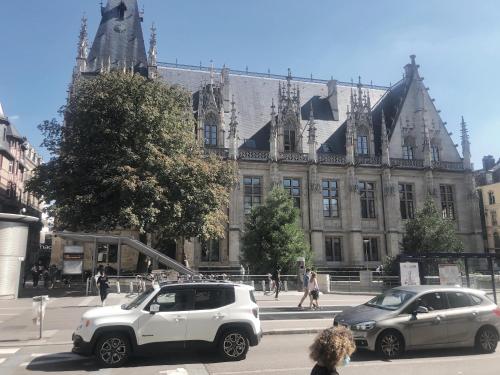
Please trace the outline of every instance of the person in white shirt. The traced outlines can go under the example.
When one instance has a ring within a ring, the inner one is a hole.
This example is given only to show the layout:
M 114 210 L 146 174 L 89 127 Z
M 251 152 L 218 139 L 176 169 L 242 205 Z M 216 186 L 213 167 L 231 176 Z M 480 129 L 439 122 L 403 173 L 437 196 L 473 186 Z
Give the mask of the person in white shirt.
M 310 308 L 313 309 L 319 309 L 319 305 L 318 301 L 319 295 L 319 286 L 317 280 L 317 276 L 316 272 L 312 271 L 311 274 L 308 286 L 309 293 L 311 298 L 310 301 Z

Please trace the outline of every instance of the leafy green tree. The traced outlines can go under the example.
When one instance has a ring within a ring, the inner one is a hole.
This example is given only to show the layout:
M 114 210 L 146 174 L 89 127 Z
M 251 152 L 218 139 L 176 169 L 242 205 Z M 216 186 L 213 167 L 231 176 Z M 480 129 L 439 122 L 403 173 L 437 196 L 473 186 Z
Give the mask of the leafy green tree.
M 247 221 L 245 233 L 243 237 L 242 252 L 243 261 L 248 263 L 255 273 L 266 273 L 271 271 L 277 266 L 281 267 L 282 273 L 295 272 L 296 258 L 303 255 L 306 259 L 306 264 L 310 264 L 312 257 L 312 252 L 304 237 L 304 233 L 299 223 L 299 210 L 293 206 L 293 201 L 289 195 L 283 188 L 278 187 L 273 189 L 264 204 L 253 209 Z
M 60 112 L 64 119 L 64 124 L 55 120 L 42 122 L 39 127 L 45 137 L 42 146 L 46 146 L 53 156 L 49 162 L 36 168 L 34 176 L 26 185 L 34 195 L 54 204 L 49 207 L 59 229 L 94 231 L 130 228 L 168 238 L 199 236 L 205 238 L 223 236 L 230 187 L 234 181 L 232 165 L 216 157 L 205 156 L 196 143 L 190 95 L 185 90 L 136 75 L 114 72 L 83 80 L 77 82 L 74 93 Z
M 441 214 L 436 207 L 432 199 L 427 199 L 422 209 L 417 212 L 415 218 L 406 222 L 406 229 L 402 245 L 404 254 L 416 254 L 442 252 L 459 252 L 463 251 L 463 244 L 457 236 L 454 226 L 454 222 L 449 219 L 443 218 Z
M 405 255 L 420 255 L 428 253 L 445 252 L 460 252 L 464 251 L 463 244 L 456 234 L 453 221 L 449 219 L 443 218 L 441 214 L 436 207 L 432 199 L 427 199 L 422 209 L 417 212 L 415 218 L 406 222 L 406 228 L 402 243 L 402 250 Z M 433 261 L 429 260 L 424 265 L 425 272 L 428 274 L 433 274 L 437 272 L 437 264 L 446 260 L 439 260 L 437 259 Z

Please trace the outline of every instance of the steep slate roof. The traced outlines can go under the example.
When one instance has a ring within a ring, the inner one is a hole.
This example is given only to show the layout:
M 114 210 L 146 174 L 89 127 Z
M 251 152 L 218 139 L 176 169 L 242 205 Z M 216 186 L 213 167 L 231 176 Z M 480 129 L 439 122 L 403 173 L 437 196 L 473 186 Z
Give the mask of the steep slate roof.
M 272 98 L 277 107 L 278 101 L 278 83 L 287 80 L 284 76 L 280 79 L 249 74 L 236 74 L 229 72 L 229 97 L 234 96 L 237 112 L 239 148 L 252 148 L 258 150 L 269 150 L 270 118 Z M 346 119 L 346 111 L 350 101 L 351 85 L 346 83 L 338 83 L 337 90 L 339 121 L 334 121 L 328 98 L 328 92 L 327 81 L 307 81 L 303 79 L 292 79 L 292 86 L 298 85 L 300 89 L 301 105 L 301 123 L 304 130 L 303 137 L 303 150 L 307 151 L 307 123 L 309 119 L 310 107 L 312 101 L 318 147 L 319 149 L 324 142 L 328 144 L 329 151 L 336 154 L 345 154 L 345 130 L 343 124 Z M 196 93 L 202 84 L 208 83 L 210 79 L 210 73 L 205 70 L 183 67 L 164 66 L 160 65 L 158 69 L 160 76 L 168 83 L 181 86 L 193 93 L 196 101 Z M 388 90 L 381 87 L 372 88 L 366 85 L 363 90 L 368 90 L 372 103 L 377 103 Z M 225 113 L 225 120 L 226 126 L 230 121 L 230 113 Z M 220 81 L 220 73 L 215 73 L 216 82 Z
M 112 67 L 121 67 L 124 61 L 129 68 L 134 63 L 135 71 L 147 75 L 147 60 L 145 47 L 141 25 L 142 20 L 139 12 L 138 5 L 136 0 L 108 0 L 107 6 L 101 9 L 102 14 L 102 18 L 91 49 L 88 58 L 88 72 L 97 72 L 101 67 L 101 62 L 105 67 L 109 59 Z M 123 19 L 120 18 L 120 9 L 123 9 L 124 13 Z

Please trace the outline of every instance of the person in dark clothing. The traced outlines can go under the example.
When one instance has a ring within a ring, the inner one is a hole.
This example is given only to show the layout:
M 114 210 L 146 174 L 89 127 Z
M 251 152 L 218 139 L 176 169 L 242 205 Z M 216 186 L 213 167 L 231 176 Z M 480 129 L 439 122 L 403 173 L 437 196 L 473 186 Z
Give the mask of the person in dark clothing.
M 31 272 L 33 283 L 33 287 L 38 287 L 39 278 L 40 274 L 40 269 L 38 265 L 36 264 L 31 268 Z
M 313 343 L 310 347 L 310 358 L 317 362 L 311 371 L 311 375 L 338 375 L 337 367 L 342 366 L 347 366 L 350 361 L 350 357 L 356 348 L 352 333 L 348 328 L 342 327 L 332 327 L 324 330 L 316 337 Z
M 272 278 L 274 282 L 276 290 L 275 293 L 275 298 L 277 301 L 281 286 L 281 269 L 280 267 L 276 267 L 273 272 Z
M 103 306 L 105 305 L 105 301 L 107 297 L 109 286 L 108 278 L 106 274 L 105 273 L 101 273 L 98 278 L 97 281 L 97 285 L 99 289 L 100 296 L 102 305 Z

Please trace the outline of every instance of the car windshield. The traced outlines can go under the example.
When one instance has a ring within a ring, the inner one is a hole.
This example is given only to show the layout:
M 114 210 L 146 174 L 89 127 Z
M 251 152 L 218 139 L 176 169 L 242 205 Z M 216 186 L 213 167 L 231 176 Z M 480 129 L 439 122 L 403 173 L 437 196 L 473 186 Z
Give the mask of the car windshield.
M 364 304 L 367 306 L 393 311 L 398 309 L 414 296 L 417 294 L 409 291 L 401 290 L 390 290 L 375 297 L 366 303 Z
M 122 305 L 122 309 L 127 310 L 133 309 L 134 308 L 138 306 L 153 292 L 154 288 L 151 287 L 147 289 L 128 304 L 126 304 Z

